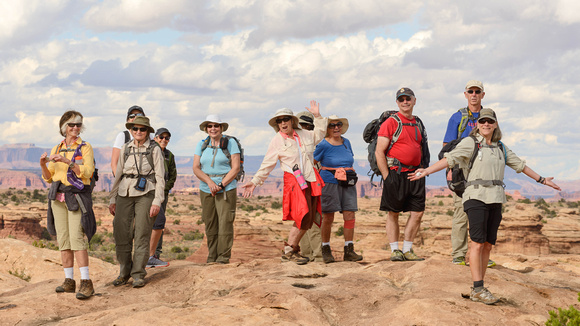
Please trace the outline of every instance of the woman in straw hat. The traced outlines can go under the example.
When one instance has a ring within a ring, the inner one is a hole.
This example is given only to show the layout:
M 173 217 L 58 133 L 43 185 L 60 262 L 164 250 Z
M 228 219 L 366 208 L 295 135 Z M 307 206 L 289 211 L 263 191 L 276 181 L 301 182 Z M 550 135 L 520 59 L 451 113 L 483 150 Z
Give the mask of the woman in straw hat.
M 269 125 L 275 130 L 276 134 L 271 141 L 261 166 L 249 183 L 244 186 L 244 197 L 248 198 L 252 195 L 255 187 L 262 185 L 279 160 L 284 175 L 283 210 L 283 220 L 293 220 L 294 222 L 284 247 L 284 254 L 281 261 L 292 261 L 300 265 L 308 263 L 309 259 L 300 255 L 299 242 L 308 229 L 312 226 L 315 211 L 320 211 L 320 199 L 321 190 L 324 184 L 313 164 L 313 154 L 315 146 L 322 140 L 326 132 L 327 118 L 320 117 L 319 104 L 315 101 L 311 101 L 308 110 L 313 114 L 315 127 L 313 131 L 302 130 L 299 125 L 299 120 L 290 109 L 279 109 L 269 121 Z
M 88 243 L 96 231 L 96 222 L 92 207 L 92 189 L 90 185 L 90 179 L 95 169 L 93 149 L 91 145 L 80 138 L 80 133 L 84 129 L 83 116 L 80 112 L 70 110 L 64 113 L 60 120 L 60 134 L 66 138 L 52 149 L 49 157 L 45 151 L 40 158 L 40 165 L 42 169 L 42 176 L 45 181 L 51 184 L 47 214 L 47 228 L 52 235 L 56 234 L 61 254 L 62 265 L 65 273 L 65 279 L 62 285 L 56 287 L 56 292 L 67 292 L 74 293 L 76 289 L 76 283 L 74 279 L 74 263 L 75 257 L 81 273 L 81 283 L 76 298 L 85 300 L 94 294 L 93 284 L 89 277 Z
M 470 249 L 470 267 L 473 284 L 470 295 L 471 300 L 488 304 L 493 304 L 499 301 L 484 285 L 484 278 L 491 250 L 496 241 L 498 228 L 502 219 L 502 205 L 506 200 L 503 181 L 505 166 L 509 166 L 518 173 L 522 172 L 537 182 L 561 191 L 559 186 L 554 183 L 552 177 L 544 178 L 527 166 L 525 160 L 521 159 L 501 142 L 502 134 L 498 124 L 495 112 L 487 107 L 480 111 L 476 127 L 471 131 L 470 136 L 462 139 L 453 150 L 444 154 L 444 158 L 426 169 L 417 169 L 415 173 L 408 176 L 411 181 L 417 180 L 430 174 L 455 165 L 468 166 L 477 144 L 477 155 L 470 170 L 464 169 L 467 181 L 466 188 L 462 196 L 463 206 L 469 221 L 469 232 L 472 243 Z
M 222 121 L 218 115 L 208 115 L 205 121 L 200 124 L 200 129 L 208 134 L 207 138 L 199 142 L 195 150 L 193 168 L 193 172 L 200 181 L 200 199 L 202 207 L 202 218 L 204 222 L 208 249 L 207 263 L 215 262 L 225 264 L 230 261 L 234 235 L 234 224 L 237 196 L 237 176 L 240 169 L 240 149 L 235 140 L 223 135 L 229 127 L 228 123 Z
M 131 276 L 133 279 L 132 287 L 136 288 L 144 286 L 146 273 L 145 269 L 149 256 L 150 239 L 154 222 L 164 199 L 165 178 L 164 157 L 161 149 L 156 142 L 150 139 L 150 133 L 156 132 L 150 124 L 148 117 L 138 116 L 132 121 L 126 123 L 126 127 L 132 134 L 133 140 L 123 145 L 117 166 L 115 178 L 110 195 L 109 211 L 113 215 L 114 235 L 117 259 L 120 265 L 120 274 L 113 282 L 114 287 L 126 284 Z
M 353 167 L 354 161 L 354 154 L 349 140 L 342 136 L 348 129 L 348 119 L 330 115 L 325 139 L 318 144 L 314 153 L 314 159 L 321 163 L 322 169 L 320 174 L 326 186 L 322 189 L 322 209 L 323 215 L 321 231 L 322 241 L 322 254 L 324 263 L 330 263 L 335 261 L 330 248 L 330 237 L 335 212 L 342 212 L 344 223 L 344 237 L 345 241 L 343 261 L 361 261 L 363 257 L 354 252 L 354 237 L 355 213 L 358 209 L 356 183 L 357 177 Z

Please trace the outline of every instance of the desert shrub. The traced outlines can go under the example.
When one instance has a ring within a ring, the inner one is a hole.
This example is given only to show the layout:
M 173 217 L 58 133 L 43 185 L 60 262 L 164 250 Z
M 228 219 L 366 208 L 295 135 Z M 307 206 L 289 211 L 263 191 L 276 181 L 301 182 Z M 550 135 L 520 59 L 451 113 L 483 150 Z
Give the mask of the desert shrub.
M 511 195 L 506 195 L 506 199 L 509 201 L 514 199 L 513 198 Z
M 566 203 L 568 207 L 569 208 L 578 208 L 580 203 L 580 202 L 568 202 Z
M 173 222 L 174 225 L 179 225 L 180 223 L 180 219 L 175 219 Z
M 166 213 L 166 215 L 175 215 L 175 211 L 171 208 L 167 208 Z
M 196 223 L 198 225 L 200 225 L 204 223 L 202 219 L 201 218 L 197 220 Z
M 173 246 L 170 251 L 173 253 L 181 253 L 183 251 L 181 247 L 177 246 Z
M 454 211 L 450 209 L 446 212 L 447 215 L 452 216 L 454 215 Z
M 516 202 L 520 203 L 529 204 L 531 203 L 531 200 L 528 198 L 523 198 L 525 199 L 521 199 Z
M 103 235 L 100 233 L 95 233 L 91 239 L 91 240 L 89 243 L 89 248 L 92 250 L 94 250 L 103 243 L 104 239 Z
M 24 270 L 19 271 L 16 269 L 14 270 L 9 270 L 9 274 L 17 277 L 27 282 L 29 282 L 31 278 L 31 276 L 27 275 Z
M 438 202 L 438 206 L 444 206 L 444 204 L 442 200 L 441 200 Z
M 176 257 L 177 260 L 183 260 L 187 258 L 185 257 L 187 257 L 185 253 L 179 253 Z
M 558 308 L 558 312 L 550 310 L 549 312 L 550 318 L 546 321 L 545 325 L 550 326 L 560 326 L 565 325 L 572 326 L 576 326 L 580 325 L 580 312 L 571 305 L 568 309 Z M 580 302 L 580 292 L 578 300 Z
M 336 233 L 335 231 L 335 235 L 338 236 L 343 236 L 344 234 L 344 227 L 342 226 L 341 225 Z
M 204 238 L 204 234 L 198 230 L 193 230 L 195 231 L 191 231 L 183 235 L 183 239 L 187 241 L 190 241 L 201 240 Z
M 278 201 L 275 201 L 271 203 L 271 208 L 274 209 L 279 209 L 283 207 L 282 203 Z
M 115 262 L 112 256 L 108 255 L 104 256 L 102 260 L 109 263 L 114 264 Z
M 194 205 L 193 204 L 189 204 L 188 207 L 189 210 L 195 210 L 196 209 Z
M 48 240 L 52 240 L 52 237 L 46 227 L 44 227 L 42 231 L 41 238 L 41 239 Z

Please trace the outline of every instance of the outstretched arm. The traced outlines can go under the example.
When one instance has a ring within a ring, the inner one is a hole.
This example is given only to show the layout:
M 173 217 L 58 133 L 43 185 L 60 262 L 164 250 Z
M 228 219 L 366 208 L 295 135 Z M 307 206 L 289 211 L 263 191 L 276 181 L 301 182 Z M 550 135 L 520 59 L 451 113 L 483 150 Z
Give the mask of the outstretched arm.
M 542 184 L 553 188 L 561 192 L 561 188 L 552 181 L 555 178 L 551 177 L 547 177 L 547 178 L 542 177 L 528 166 L 526 165 L 523 170 L 522 172 L 528 176 L 529 177 Z
M 408 179 L 411 181 L 415 181 L 428 175 L 439 171 L 444 169 L 448 167 L 447 157 L 446 159 L 444 156 L 444 158 L 425 169 L 417 169 L 415 173 L 411 174 L 408 175 Z

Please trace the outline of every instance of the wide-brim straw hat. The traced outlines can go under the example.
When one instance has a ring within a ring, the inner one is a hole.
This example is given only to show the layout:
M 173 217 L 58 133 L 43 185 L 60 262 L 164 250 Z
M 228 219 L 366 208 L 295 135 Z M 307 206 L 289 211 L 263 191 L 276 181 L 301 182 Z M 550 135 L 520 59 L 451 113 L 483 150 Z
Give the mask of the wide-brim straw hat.
M 228 129 L 229 125 L 228 123 L 222 121 L 219 115 L 215 115 L 213 114 L 207 116 L 205 121 L 203 121 L 200 125 L 200 130 L 206 132 L 207 132 L 206 128 L 208 123 L 216 123 L 221 125 L 222 127 L 222 132 L 224 132 Z
M 339 117 L 335 115 L 332 115 L 328 117 L 328 124 L 332 123 L 331 122 L 331 121 L 335 121 L 337 120 L 342 122 L 343 124 L 342 128 L 341 129 L 341 134 L 345 134 L 349 127 L 349 123 L 347 118 L 339 118 Z M 327 128 L 327 136 L 331 129 L 329 128 Z
M 293 111 L 287 108 L 284 108 L 277 110 L 274 115 L 269 121 L 269 125 L 274 128 L 274 129 L 277 133 L 280 130 L 276 121 L 277 118 L 283 116 L 287 116 L 291 117 L 293 130 L 294 129 L 301 129 L 300 125 L 299 124 L 299 119 L 293 113 Z
M 148 117 L 142 116 L 137 116 L 132 122 L 128 122 L 126 123 L 126 127 L 129 131 L 135 125 L 142 125 L 148 127 L 148 132 L 153 133 L 155 132 L 155 129 L 150 125 L 150 121 Z

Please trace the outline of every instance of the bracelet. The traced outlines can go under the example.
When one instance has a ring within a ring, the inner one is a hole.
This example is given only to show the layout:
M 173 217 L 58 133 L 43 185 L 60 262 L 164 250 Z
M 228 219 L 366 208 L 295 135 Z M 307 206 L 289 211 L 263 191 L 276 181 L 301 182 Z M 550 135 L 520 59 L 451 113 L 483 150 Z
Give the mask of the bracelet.
M 541 175 L 537 181 L 537 183 L 539 183 L 544 184 L 544 183 L 546 179 L 543 177 Z

